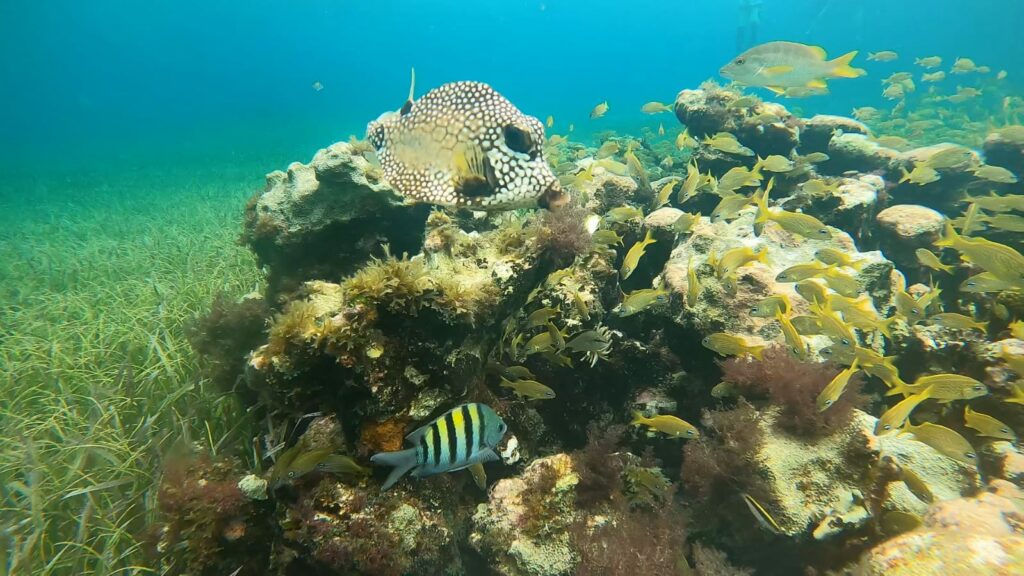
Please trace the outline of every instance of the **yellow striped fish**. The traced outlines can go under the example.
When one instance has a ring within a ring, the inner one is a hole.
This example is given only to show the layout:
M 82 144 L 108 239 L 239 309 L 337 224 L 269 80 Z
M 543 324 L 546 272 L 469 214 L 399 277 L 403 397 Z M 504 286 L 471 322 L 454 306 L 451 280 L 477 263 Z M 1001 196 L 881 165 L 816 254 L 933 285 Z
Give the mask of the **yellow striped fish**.
M 507 425 L 489 406 L 477 403 L 469 403 L 455 407 L 433 421 L 407 435 L 404 441 L 413 446 L 404 450 L 376 454 L 370 460 L 375 464 L 393 468 L 381 488 L 382 492 L 388 489 L 409 471 L 415 478 L 459 470 L 499 458 L 494 449 L 501 441 L 507 430 Z

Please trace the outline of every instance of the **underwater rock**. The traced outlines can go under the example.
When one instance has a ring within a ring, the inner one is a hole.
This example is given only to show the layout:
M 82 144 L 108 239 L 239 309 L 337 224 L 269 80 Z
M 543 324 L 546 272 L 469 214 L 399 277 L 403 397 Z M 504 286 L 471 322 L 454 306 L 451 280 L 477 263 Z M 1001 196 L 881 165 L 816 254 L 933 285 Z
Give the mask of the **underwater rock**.
M 249 474 L 241 479 L 238 483 L 239 490 L 248 498 L 252 500 L 265 500 L 268 498 L 267 491 L 268 480 L 253 474 Z
M 389 244 L 396 253 L 419 251 L 422 241 L 423 224 L 430 209 L 427 205 L 409 205 L 381 179 L 380 171 L 364 158 L 354 144 L 339 142 L 317 152 L 310 164 L 292 163 L 285 172 L 277 171 L 267 174 L 265 189 L 253 197 L 246 208 L 242 239 L 255 253 L 260 263 L 269 269 L 268 278 L 269 294 L 294 290 L 305 280 L 335 278 L 348 274 L 380 250 L 381 244 Z
M 674 109 L 677 118 L 689 131 L 690 135 L 699 141 L 704 137 L 721 132 L 732 132 L 739 141 L 762 157 L 774 154 L 789 156 L 799 143 L 798 130 L 794 127 L 796 122 L 791 113 L 781 104 L 757 101 L 750 105 L 737 105 L 743 95 L 732 90 L 707 84 L 707 88 L 682 90 L 676 97 Z M 703 161 L 698 160 L 701 167 L 715 170 L 714 157 Z
M 834 137 L 844 134 L 857 134 L 870 135 L 870 131 L 867 126 L 857 120 L 840 116 L 819 114 L 803 122 L 800 138 L 800 150 L 803 155 L 812 152 L 819 152 L 828 153 L 831 141 Z
M 922 526 L 880 544 L 865 554 L 855 573 L 873 576 L 909 576 L 923 574 L 941 574 L 945 576 L 995 576 L 1024 573 L 1024 515 L 1021 511 L 1024 495 L 1011 484 L 996 479 L 987 492 L 974 497 L 953 499 L 935 504 L 924 516 Z
M 435 492 L 427 499 L 403 490 L 381 493 L 374 487 L 354 486 L 326 479 L 310 491 L 304 492 L 297 503 L 285 509 L 280 521 L 285 527 L 282 549 L 278 554 L 293 574 L 301 572 L 351 574 L 463 574 L 464 570 L 456 539 L 461 530 L 452 524 L 451 512 L 457 505 L 451 501 L 452 493 Z
M 488 504 L 480 504 L 473 518 L 469 543 L 490 561 L 491 569 L 505 576 L 554 576 L 570 574 L 579 560 L 571 545 L 567 527 L 575 519 L 574 494 L 579 477 L 574 470 L 572 460 L 567 454 L 557 454 L 530 462 L 520 476 L 499 480 L 490 490 Z
M 591 199 L 592 205 L 588 203 L 587 207 L 601 213 L 629 202 L 635 202 L 638 185 L 631 177 L 614 174 L 604 169 L 594 170 L 594 179 L 582 185 L 581 190 L 584 197 Z
M 1003 167 L 1018 175 L 1024 174 L 1024 141 L 1008 139 L 997 131 L 986 136 L 983 146 L 983 150 L 986 163 Z
M 877 171 L 889 171 L 899 156 L 898 151 L 880 145 L 872 140 L 866 134 L 852 133 L 835 134 L 829 141 L 827 149 L 823 151 L 831 158 L 817 168 L 820 173 L 828 175 L 839 175 L 851 171 L 866 173 Z
M 889 191 L 893 203 L 918 204 L 932 208 L 943 213 L 954 214 L 959 213 L 965 187 L 979 179 L 971 171 L 982 163 L 977 153 L 958 145 L 949 143 L 942 143 L 901 152 L 890 168 L 886 178 L 895 184 Z M 920 184 L 908 180 L 900 183 L 906 172 L 913 171 L 916 166 L 924 165 L 939 152 L 961 148 L 965 152 L 964 160 L 953 166 L 936 168 L 939 178 L 931 182 Z
M 853 178 L 840 178 L 838 188 L 821 195 L 814 195 L 799 193 L 781 202 L 781 207 L 792 211 L 798 209 L 803 212 L 813 215 L 823 222 L 847 232 L 856 240 L 869 236 L 870 228 L 873 228 L 875 215 L 878 205 L 879 194 L 884 190 L 885 184 L 882 178 L 876 175 L 868 174 Z
M 942 213 L 927 207 L 910 204 L 901 204 L 885 208 L 875 216 L 879 227 L 877 238 L 883 253 L 897 264 L 902 270 L 911 270 L 920 267 L 915 251 L 920 248 L 930 248 L 935 240 L 941 236 L 946 219 Z
M 887 310 L 892 296 L 892 263 L 885 259 L 879 251 L 859 253 L 850 236 L 842 231 L 834 231 L 830 240 L 811 240 L 794 235 L 769 222 L 759 238 L 753 232 L 754 211 L 746 209 L 733 221 L 712 223 L 705 217 L 674 249 L 662 272 L 666 289 L 676 292 L 679 299 L 685 301 L 689 284 L 687 272 L 690 266 L 694 266 L 702 288 L 694 306 L 684 308 L 681 315 L 675 310 L 672 317 L 674 321 L 704 336 L 714 332 L 724 332 L 744 336 L 757 343 L 783 339 L 776 319 L 750 316 L 750 311 L 757 302 L 774 294 L 786 294 L 793 304 L 797 314 L 808 314 L 808 304 L 795 291 L 793 282 L 776 282 L 776 275 L 790 266 L 814 261 L 816 251 L 825 248 L 834 248 L 866 261 L 856 276 L 861 286 L 873 299 L 877 310 Z M 736 271 L 735 289 L 717 277 L 714 267 L 707 263 L 709 254 L 721 255 L 731 249 L 744 246 L 767 251 L 767 262 L 755 262 Z M 813 336 L 807 339 L 815 350 L 831 343 L 825 336 Z
M 814 535 L 818 539 L 831 538 L 844 531 L 853 530 L 870 517 L 857 502 L 872 489 L 868 473 L 881 454 L 893 458 L 897 463 L 914 471 L 928 486 L 937 501 L 950 500 L 976 489 L 979 481 L 975 472 L 907 436 L 893 435 L 878 437 L 872 432 L 878 419 L 855 409 L 849 425 L 827 436 L 813 440 L 800 439 L 780 431 L 775 424 L 776 415 L 769 409 L 759 424 L 763 433 L 763 445 L 754 457 L 759 468 L 763 471 L 765 503 L 786 536 L 798 537 Z M 882 503 L 882 509 L 923 514 L 928 505 L 917 499 L 902 482 L 889 484 L 888 498 Z

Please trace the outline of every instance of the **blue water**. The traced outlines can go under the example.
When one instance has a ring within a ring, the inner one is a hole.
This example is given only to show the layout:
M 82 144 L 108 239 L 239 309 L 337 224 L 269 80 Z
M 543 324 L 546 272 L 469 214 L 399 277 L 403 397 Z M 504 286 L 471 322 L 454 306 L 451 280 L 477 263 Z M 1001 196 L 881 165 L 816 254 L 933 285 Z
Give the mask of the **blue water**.
M 292 160 L 305 160 L 318 148 L 363 131 L 367 121 L 402 104 L 408 89 L 409 67 L 417 67 L 417 93 L 451 80 L 472 79 L 489 82 L 526 112 L 558 121 L 553 131 L 563 133 L 570 122 L 579 130 L 627 129 L 673 122 L 671 116 L 644 117 L 638 107 L 650 100 L 671 101 L 677 91 L 717 76 L 718 68 L 736 54 L 737 0 L 608 0 L 398 1 L 328 0 L 166 1 L 4 2 L 0 7 L 0 166 L 5 172 L 74 171 L 112 165 L 144 167 L 254 161 L 273 168 Z M 832 57 L 859 48 L 858 63 L 870 71 L 866 78 L 831 82 L 832 95 L 795 102 L 803 111 L 848 114 L 852 106 L 881 105 L 879 80 L 895 70 L 911 69 L 914 56 L 941 55 L 949 65 L 956 56 L 967 56 L 995 70 L 1006 69 L 1012 84 L 1024 77 L 1024 48 L 1019 39 L 1024 3 L 1010 0 L 864 0 L 764 0 L 759 40 L 786 39 L 822 45 Z M 898 50 L 902 59 L 893 63 L 866 63 L 867 51 Z M 605 119 L 588 121 L 588 110 L 606 99 L 612 107 Z M 310 85 L 317 80 L 326 87 L 318 93 Z

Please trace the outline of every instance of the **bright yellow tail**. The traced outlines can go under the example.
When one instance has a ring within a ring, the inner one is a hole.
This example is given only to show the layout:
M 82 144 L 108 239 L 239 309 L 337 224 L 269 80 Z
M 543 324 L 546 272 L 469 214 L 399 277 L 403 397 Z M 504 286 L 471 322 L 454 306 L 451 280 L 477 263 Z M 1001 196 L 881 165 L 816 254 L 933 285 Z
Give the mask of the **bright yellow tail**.
M 866 71 L 862 69 L 853 67 L 849 64 L 858 53 L 858 51 L 852 51 L 831 61 L 832 67 L 832 74 L 836 77 L 853 78 L 866 75 Z

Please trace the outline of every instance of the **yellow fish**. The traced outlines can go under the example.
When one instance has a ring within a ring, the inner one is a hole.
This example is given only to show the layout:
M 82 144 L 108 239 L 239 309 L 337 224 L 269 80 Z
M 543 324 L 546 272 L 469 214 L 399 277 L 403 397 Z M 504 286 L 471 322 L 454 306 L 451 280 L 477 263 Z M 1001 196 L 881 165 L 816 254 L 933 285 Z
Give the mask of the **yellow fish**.
M 768 208 L 767 203 L 767 193 L 758 196 L 759 213 L 754 222 L 762 224 L 770 220 L 775 222 L 784 229 L 792 233 L 808 238 L 820 240 L 826 240 L 832 237 L 829 227 L 813 216 L 808 214 L 791 212 L 777 208 Z
M 921 76 L 921 81 L 934 83 L 935 82 L 939 82 L 945 79 L 946 75 L 945 71 L 939 71 L 932 73 L 926 73 Z
M 823 264 L 820 262 L 815 261 L 813 262 L 793 265 L 785 269 L 778 274 L 775 279 L 778 282 L 798 282 L 819 275 L 832 268 L 831 266 Z
M 854 297 L 861 292 L 860 282 L 854 277 L 849 275 L 834 267 L 822 272 L 822 278 L 824 278 L 829 287 L 843 296 Z
M 913 384 L 906 384 L 894 386 L 884 395 L 889 396 L 899 394 L 910 395 L 921 393 L 929 389 L 929 397 L 946 403 L 955 400 L 967 400 L 989 394 L 988 388 L 981 382 L 973 378 L 957 374 L 944 373 L 919 377 Z
M 843 370 L 835 376 L 816 398 L 816 406 L 819 412 L 823 412 L 834 404 L 846 389 L 852 376 L 860 370 L 855 359 L 851 366 Z
M 884 435 L 897 430 L 906 422 L 912 412 L 918 405 L 929 397 L 930 391 L 926 389 L 924 392 L 906 397 L 898 403 L 887 410 L 880 416 L 874 430 L 876 436 Z
M 705 137 L 703 141 L 704 144 L 722 152 L 745 156 L 755 156 L 754 151 L 740 144 L 734 135 L 726 132 L 720 132 L 711 137 Z
M 899 183 L 909 182 L 920 186 L 937 181 L 942 177 L 939 174 L 934 168 L 923 165 L 917 165 L 912 171 L 908 172 L 905 168 L 900 167 L 903 175 Z
M 823 248 L 815 251 L 815 258 L 825 264 L 850 267 L 856 270 L 860 270 L 867 261 L 863 259 L 856 259 L 852 257 L 847 253 L 837 249 L 829 248 Z
M 657 132 L 658 136 L 663 136 L 665 135 L 665 131 L 663 123 L 660 123 Z
M 605 220 L 614 223 L 623 223 L 631 220 L 643 218 L 644 215 L 642 209 L 627 205 L 611 209 L 605 215 Z
M 553 115 L 549 115 L 546 120 L 545 124 L 547 128 L 549 128 L 553 127 L 554 121 Z
M 915 497 L 926 503 L 933 503 L 935 498 L 928 485 L 918 475 L 905 465 L 900 467 L 900 478 Z
M 654 204 L 654 209 L 659 208 L 669 203 L 670 197 L 677 182 L 677 180 L 671 180 L 662 187 L 657 194 Z
M 641 425 L 665 434 L 671 437 L 678 438 L 694 439 L 700 436 L 699 432 L 695 426 L 675 416 L 669 415 L 658 415 L 649 418 L 645 417 L 639 412 L 634 412 L 630 425 Z
M 767 263 L 767 249 L 758 251 L 746 246 L 742 246 L 730 250 L 721 256 L 716 265 L 716 272 L 719 278 L 725 277 L 731 274 L 739 268 L 754 262 Z
M 812 306 L 812 311 L 821 324 L 823 334 L 827 336 L 834 341 L 837 346 L 852 348 L 857 344 L 856 338 L 849 326 L 833 311 L 828 303 L 823 306 Z
M 901 432 L 913 434 L 915 439 L 930 446 L 940 453 L 953 459 L 972 466 L 977 466 L 977 457 L 975 451 L 968 441 L 958 433 L 946 427 L 926 422 L 915 426 L 906 421 Z
M 898 290 L 895 294 L 894 299 L 894 303 L 898 314 L 905 318 L 908 324 L 914 324 L 923 320 L 927 317 L 924 311 L 924 307 L 920 305 L 920 303 L 904 290 Z
M 650 185 L 646 171 L 641 163 L 632 150 L 632 142 L 630 142 L 624 155 L 624 159 L 631 175 L 636 177 L 639 181 L 640 188 L 649 189 Z
M 692 229 L 694 225 L 700 221 L 701 215 L 700 213 L 692 214 L 683 212 L 672 225 L 672 231 L 677 234 L 682 234 L 689 233 Z
M 1008 291 L 1019 291 L 1019 286 L 1000 279 L 989 272 L 983 272 L 967 279 L 960 284 L 959 289 L 961 292 L 974 293 L 997 292 Z
M 688 129 L 684 129 L 677 137 L 675 141 L 675 145 L 677 149 L 682 150 L 685 148 L 695 148 L 699 143 L 688 133 Z
M 820 47 L 790 42 L 777 41 L 756 46 L 743 53 L 721 68 L 720 74 L 743 85 L 765 87 L 779 94 L 791 87 L 826 88 L 826 79 L 837 78 L 854 78 L 867 74 L 864 70 L 851 67 L 850 63 L 856 55 L 857 51 L 850 52 L 833 60 L 826 60 L 826 51 Z
M 610 157 L 616 154 L 620 151 L 620 146 L 617 142 L 610 140 L 606 141 L 600 146 L 595 155 L 598 160 Z
M 823 305 L 829 300 L 829 294 L 828 287 L 821 282 L 813 278 L 809 278 L 796 283 L 794 287 L 795 291 L 805 300 L 809 303 Z
M 769 155 L 767 158 L 759 159 L 758 162 L 762 168 L 770 172 L 779 173 L 784 173 L 792 171 L 795 167 L 795 163 L 791 160 L 781 155 Z
M 985 414 L 974 411 L 967 405 L 964 412 L 965 425 L 977 431 L 980 436 L 989 437 L 1006 440 L 1017 443 L 1017 436 L 1009 426 L 995 418 Z
M 371 471 L 359 465 L 350 457 L 333 453 L 331 448 L 322 448 L 310 450 L 304 450 L 299 443 L 279 455 L 270 471 L 268 482 L 268 491 L 273 491 L 282 485 L 290 483 L 307 474 L 315 471 L 354 476 L 368 476 Z
M 522 379 L 511 381 L 503 377 L 500 386 L 504 388 L 510 388 L 517 396 L 530 400 L 553 399 L 556 395 L 552 389 L 534 380 Z
M 702 341 L 702 345 L 722 356 L 742 356 L 749 355 L 759 360 L 761 360 L 765 345 L 754 345 L 748 344 L 744 338 L 726 333 L 715 333 L 707 336 Z
M 998 183 L 1012 184 L 1018 182 L 1018 177 L 1011 171 L 999 166 L 989 165 L 984 165 L 974 169 L 974 175 L 979 178 Z
M 932 57 L 915 58 L 915 64 L 922 67 L 927 68 L 934 68 L 939 66 L 942 62 L 942 58 L 938 56 L 930 56 Z
M 893 51 L 881 51 L 873 53 L 869 52 L 867 58 L 868 61 L 873 61 L 886 62 L 893 61 L 898 59 L 898 53 Z
M 694 307 L 697 303 L 701 288 L 696 272 L 696 268 L 691 262 L 688 263 L 687 270 L 687 294 L 686 299 L 688 307 Z
M 728 220 L 737 217 L 739 211 L 750 203 L 751 198 L 744 195 L 730 192 L 722 195 L 721 200 L 712 211 L 710 217 L 713 222 L 723 219 Z
M 648 308 L 655 304 L 668 302 L 670 293 L 664 290 L 651 288 L 653 289 L 641 289 L 632 292 L 625 297 L 622 303 L 613 310 L 616 315 L 622 317 L 630 316 Z
M 930 322 L 950 328 L 963 330 L 976 329 L 986 333 L 988 329 L 988 322 L 980 322 L 966 315 L 955 313 L 939 313 L 929 317 Z
M 546 331 L 532 337 L 526 342 L 524 350 L 525 354 L 529 355 L 546 351 L 550 351 L 554 349 L 552 343 L 551 334 Z
M 781 311 L 776 311 L 775 318 L 780 324 L 784 339 L 791 352 L 801 360 L 806 360 L 808 356 L 807 347 L 802 337 L 788 317 L 784 315 Z
M 939 257 L 929 250 L 924 248 L 919 248 L 915 250 L 915 254 L 919 263 L 934 270 L 942 271 L 948 274 L 952 274 L 954 269 L 952 265 L 943 264 L 939 259 Z
M 592 236 L 592 241 L 596 244 L 605 246 L 614 245 L 622 245 L 624 237 L 613 230 L 596 230 Z
M 530 314 L 527 319 L 527 326 L 529 327 L 544 326 L 553 318 L 558 315 L 558 310 L 548 307 L 544 307 Z
M 792 307 L 790 300 L 785 294 L 777 294 L 765 298 L 761 300 L 751 308 L 750 312 L 751 316 L 765 318 L 774 318 L 778 312 L 784 315 L 788 314 Z
M 589 115 L 590 119 L 596 119 L 600 118 L 606 114 L 609 108 L 608 102 L 604 101 L 593 108 Z
M 960 252 L 962 257 L 981 267 L 996 277 L 1000 279 L 1018 286 L 1024 285 L 1024 257 L 1016 250 L 1008 246 L 981 238 L 977 239 L 959 236 L 953 229 L 951 224 L 947 221 L 944 237 L 933 244 L 937 247 L 950 247 Z
M 1008 231 L 1018 233 L 1024 232 L 1024 217 L 1011 214 L 996 214 L 991 216 L 982 215 L 978 217 L 978 220 L 985 223 L 989 227 Z
M 821 179 L 816 179 L 807 180 L 801 187 L 801 191 L 807 194 L 818 197 L 831 193 L 838 192 L 841 185 L 838 181 L 830 184 Z
M 644 104 L 641 108 L 641 111 L 646 114 L 655 114 L 665 112 L 673 112 L 673 106 L 659 102 L 653 101 Z
M 640 259 L 644 255 L 647 246 L 656 242 L 652 237 L 650 229 L 648 230 L 643 240 L 635 243 L 628 251 L 623 261 L 620 271 L 623 280 L 627 279 L 634 271 Z

